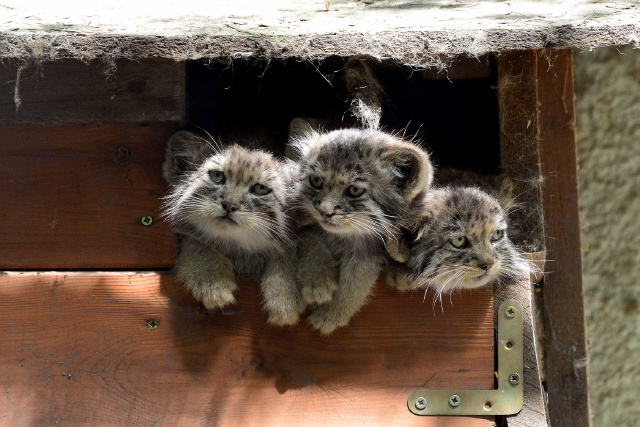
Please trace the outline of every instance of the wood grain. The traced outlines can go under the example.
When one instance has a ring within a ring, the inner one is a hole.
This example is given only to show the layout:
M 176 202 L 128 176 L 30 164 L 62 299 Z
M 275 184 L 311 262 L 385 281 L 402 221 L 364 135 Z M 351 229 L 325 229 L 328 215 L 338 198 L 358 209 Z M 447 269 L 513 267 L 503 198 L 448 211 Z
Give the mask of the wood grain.
M 425 304 L 422 294 L 400 294 L 379 283 L 375 297 L 349 325 L 328 338 L 320 336 L 306 324 L 281 329 L 266 325 L 266 315 L 260 310 L 256 284 L 242 279 L 237 305 L 222 312 L 203 315 L 195 301 L 168 275 L 150 274 L 11 274 L 0 277 L 0 376 L 4 390 L 0 395 L 2 425 L 208 425 L 227 426 L 250 425 L 376 425 L 489 426 L 494 424 L 489 418 L 418 417 L 410 413 L 405 404 L 410 393 L 420 387 L 445 388 L 492 388 L 494 375 L 492 289 L 484 289 L 459 294 L 432 310 L 430 293 Z M 159 323 L 156 329 L 146 327 L 151 320 Z
M 0 124 L 23 123 L 119 123 L 136 122 L 147 123 L 161 121 L 180 121 L 184 114 L 183 94 L 184 90 L 184 64 L 166 60 L 118 61 L 111 67 L 99 60 L 89 64 L 76 60 L 65 60 L 28 65 L 0 67 Z
M 537 99 L 537 60 L 534 51 L 515 51 L 502 54 L 497 58 L 498 78 L 498 92 L 500 123 L 500 144 L 501 168 L 513 181 L 516 187 L 514 193 L 517 197 L 515 201 L 526 208 L 514 210 L 510 217 L 513 222 L 518 225 L 520 243 L 527 252 L 536 252 L 544 250 L 544 237 L 540 191 L 540 171 Z
M 544 253 L 544 235 L 540 189 L 541 175 L 539 149 L 540 138 L 538 109 L 537 56 L 535 51 L 508 52 L 498 58 L 498 81 L 501 137 L 501 161 L 504 172 L 511 177 L 517 185 L 516 194 L 520 194 L 517 200 L 524 207 L 515 212 L 511 218 L 522 232 L 523 246 L 527 249 Z M 522 280 L 509 286 L 496 289 L 495 309 L 506 299 L 513 298 L 519 300 L 523 307 L 524 363 L 524 406 L 521 412 L 507 418 L 507 425 L 521 427 L 541 427 L 547 425 L 546 409 L 543 395 L 538 357 L 543 352 L 538 350 L 536 326 L 538 320 L 535 315 L 537 311 L 533 304 L 533 295 L 530 280 Z M 531 261 L 536 260 L 536 264 L 541 264 L 540 253 L 534 252 L 527 258 Z M 538 277 L 531 278 L 537 281 Z
M 587 369 L 588 352 L 586 341 L 582 276 L 582 266 L 578 204 L 576 138 L 574 102 L 572 54 L 570 50 L 545 50 L 538 52 L 538 70 L 541 170 L 545 179 L 542 184 L 542 197 L 544 213 L 545 243 L 549 259 L 554 261 L 548 264 L 550 272 L 544 279 L 543 292 L 545 323 L 545 334 L 546 378 L 549 397 L 549 414 L 552 426 L 590 426 L 590 412 L 588 396 Z
M 126 125 L 87 125 L 67 126 L 19 125 L 3 127 L 0 148 L 0 216 L 2 223 L 0 230 L 0 269 L 11 270 L 38 269 L 102 269 L 117 268 L 138 269 L 167 268 L 171 266 L 175 249 L 175 239 L 168 227 L 159 217 L 160 199 L 167 189 L 161 174 L 165 143 L 176 127 L 170 124 L 156 124 L 145 126 L 130 124 Z M 142 216 L 151 216 L 155 219 L 150 227 L 141 225 Z

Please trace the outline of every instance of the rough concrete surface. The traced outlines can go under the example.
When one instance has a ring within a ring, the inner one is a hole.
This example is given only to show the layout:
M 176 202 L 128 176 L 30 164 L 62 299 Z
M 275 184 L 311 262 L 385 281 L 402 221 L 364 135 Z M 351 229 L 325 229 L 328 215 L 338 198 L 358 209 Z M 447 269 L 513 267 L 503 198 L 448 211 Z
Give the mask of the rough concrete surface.
M 640 422 L 640 402 L 638 398 L 638 386 L 640 382 L 640 88 L 640 50 L 629 47 L 605 48 L 575 53 L 575 80 L 578 141 L 580 206 L 584 271 L 585 305 L 587 329 L 591 352 L 589 371 L 590 400 L 594 426 L 638 426 Z
M 180 60 L 203 58 L 257 58 L 264 59 L 294 57 L 319 60 L 331 55 L 347 56 L 365 54 L 381 59 L 394 59 L 408 65 L 443 67 L 442 58 L 458 54 L 475 56 L 490 52 L 547 47 L 589 47 L 640 43 L 640 7 L 635 0 L 608 1 L 596 0 L 529 0 L 507 1 L 447 0 L 207 0 L 171 1 L 87 0 L 82 2 L 29 0 L 0 0 L 0 58 L 18 61 L 40 61 L 74 58 L 89 61 L 95 59 L 111 60 L 122 58 L 136 59 L 153 57 Z

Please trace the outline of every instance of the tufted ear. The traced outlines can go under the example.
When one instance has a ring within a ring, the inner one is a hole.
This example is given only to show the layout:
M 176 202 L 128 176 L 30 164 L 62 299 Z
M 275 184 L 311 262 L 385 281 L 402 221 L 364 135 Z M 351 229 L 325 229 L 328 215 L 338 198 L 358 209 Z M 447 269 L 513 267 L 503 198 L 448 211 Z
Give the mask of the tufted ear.
M 163 175 L 166 181 L 170 184 L 176 183 L 185 172 L 195 170 L 202 162 L 206 158 L 214 154 L 216 150 L 210 141 L 192 132 L 186 131 L 180 131 L 172 135 L 168 141 L 165 154 L 165 160 L 163 164 Z
M 385 240 L 385 245 L 388 253 L 392 259 L 398 262 L 403 263 L 407 263 L 409 256 L 409 252 L 404 236 L 401 235 L 397 236 L 387 236 Z
M 405 143 L 398 147 L 391 147 L 382 154 L 381 159 L 394 173 L 396 185 L 400 190 L 404 199 L 409 203 L 413 201 L 419 194 L 430 188 L 433 178 L 433 167 L 428 154 L 423 150 L 413 144 Z
M 285 157 L 296 161 L 305 154 L 309 144 L 318 133 L 321 126 L 320 124 L 320 120 L 315 118 L 294 118 L 289 125 L 289 137 L 288 142 L 285 148 Z
M 504 210 L 508 212 L 517 207 L 516 196 L 516 185 L 512 179 L 503 174 L 493 177 L 492 182 L 493 189 L 495 189 L 492 195 L 494 195 Z

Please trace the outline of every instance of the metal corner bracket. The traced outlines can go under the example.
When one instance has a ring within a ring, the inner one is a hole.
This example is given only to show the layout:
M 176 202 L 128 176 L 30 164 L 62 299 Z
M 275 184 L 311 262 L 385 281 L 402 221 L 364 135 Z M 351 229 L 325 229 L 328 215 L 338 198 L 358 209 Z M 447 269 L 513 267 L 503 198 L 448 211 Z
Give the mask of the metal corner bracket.
M 521 305 L 516 299 L 505 300 L 500 306 L 497 315 L 497 358 L 498 370 L 497 374 L 498 388 L 491 390 L 430 390 L 418 389 L 408 397 L 408 409 L 416 415 L 511 415 L 521 411 L 523 404 L 523 310 Z

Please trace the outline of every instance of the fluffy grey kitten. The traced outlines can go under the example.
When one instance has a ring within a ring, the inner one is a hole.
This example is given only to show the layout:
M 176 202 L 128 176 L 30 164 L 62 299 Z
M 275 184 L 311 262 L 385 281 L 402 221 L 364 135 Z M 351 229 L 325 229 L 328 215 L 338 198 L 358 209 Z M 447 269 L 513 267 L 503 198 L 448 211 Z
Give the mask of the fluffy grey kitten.
M 295 250 L 292 245 L 287 213 L 296 174 L 294 165 L 276 160 L 270 154 L 257 150 L 248 150 L 235 144 L 223 149 L 191 132 L 181 131 L 172 136 L 168 143 L 163 173 L 170 186 L 169 194 L 164 199 L 165 215 L 181 238 L 180 250 L 175 263 L 176 276 L 207 309 L 221 308 L 235 302 L 234 293 L 237 289 L 235 273 L 260 276 L 264 304 L 270 323 L 280 325 L 296 323 L 304 306 L 295 278 Z
M 308 321 L 321 332 L 327 334 L 346 324 L 365 302 L 386 261 L 385 238 L 394 235 L 397 229 L 396 223 L 411 209 L 412 204 L 430 185 L 432 178 L 432 167 L 427 153 L 416 146 L 383 132 L 370 130 L 346 129 L 319 134 L 308 128 L 307 132 L 295 140 L 300 168 L 299 205 L 301 216 L 300 224 L 308 223 L 301 236 L 297 275 L 305 301 L 314 306 Z
M 425 194 L 422 207 L 414 213 L 413 224 L 409 224 L 397 238 L 388 240 L 389 254 L 397 261 L 388 268 L 387 281 L 401 290 L 426 288 L 435 290 L 434 304 L 439 297 L 442 302 L 442 295 L 458 289 L 474 289 L 491 283 L 500 284 L 528 274 L 528 265 L 509 238 L 508 233 L 507 213 L 495 197 L 475 187 L 460 187 L 452 186 L 431 190 Z

